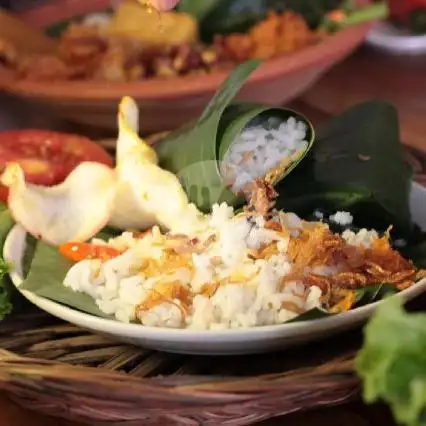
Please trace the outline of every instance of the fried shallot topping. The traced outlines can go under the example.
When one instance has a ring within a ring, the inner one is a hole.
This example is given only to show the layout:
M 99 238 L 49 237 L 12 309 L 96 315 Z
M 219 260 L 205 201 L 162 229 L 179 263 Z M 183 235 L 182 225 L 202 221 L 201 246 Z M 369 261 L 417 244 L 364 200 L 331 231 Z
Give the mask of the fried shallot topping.
M 324 302 L 331 307 L 331 312 L 336 312 L 350 309 L 355 302 L 355 290 L 368 286 L 379 284 L 391 284 L 399 291 L 408 288 L 420 278 L 426 275 L 425 271 L 418 271 L 411 261 L 405 259 L 396 251 L 392 249 L 388 234 L 373 241 L 370 247 L 355 246 L 349 245 L 341 236 L 330 231 L 326 225 L 318 224 L 314 229 L 306 229 L 298 236 L 290 240 L 288 251 L 288 256 L 294 264 L 292 273 L 283 279 L 283 284 L 292 280 L 301 280 L 306 286 L 317 286 L 322 289 Z M 328 268 L 333 272 L 327 272 Z
M 321 291 L 321 306 L 331 313 L 347 312 L 357 303 L 358 291 L 366 287 L 384 284 L 393 286 L 396 291 L 404 290 L 426 276 L 426 270 L 420 270 L 391 246 L 390 239 L 390 229 L 381 237 L 373 236 L 360 245 L 351 245 L 341 234 L 333 232 L 326 223 L 303 221 L 294 214 L 273 210 L 277 193 L 271 184 L 261 179 L 256 179 L 250 186 L 249 203 L 242 214 L 255 226 L 262 228 L 271 239 L 267 239 L 256 247 L 247 247 L 247 258 L 253 261 L 267 261 L 285 255 L 291 266 L 291 271 L 281 278 L 281 284 L 283 288 L 292 283 L 302 283 L 305 289 L 302 297 L 306 298 L 313 286 L 318 287 Z M 193 260 L 193 254 L 202 254 L 218 241 L 219 236 L 212 234 L 207 238 L 191 238 L 185 235 L 175 235 L 163 236 L 164 254 L 160 260 L 148 259 L 138 272 L 148 277 L 165 275 L 167 279 L 156 283 L 146 300 L 137 309 L 138 315 L 163 302 L 175 304 L 184 318 L 195 294 L 191 292 L 176 280 L 168 281 L 167 276 L 172 276 L 182 269 L 186 269 L 189 274 L 194 274 L 196 269 Z M 244 284 L 256 278 L 235 270 L 225 280 L 215 275 L 212 281 L 206 282 L 196 293 L 212 298 L 220 286 L 229 283 Z M 211 264 L 212 269 L 222 266 L 221 257 L 212 257 Z
M 249 193 L 250 193 L 248 206 L 245 212 L 265 217 L 268 216 L 275 204 L 275 200 L 278 195 L 273 186 L 262 179 L 258 178 L 259 179 L 255 179 L 248 189 Z

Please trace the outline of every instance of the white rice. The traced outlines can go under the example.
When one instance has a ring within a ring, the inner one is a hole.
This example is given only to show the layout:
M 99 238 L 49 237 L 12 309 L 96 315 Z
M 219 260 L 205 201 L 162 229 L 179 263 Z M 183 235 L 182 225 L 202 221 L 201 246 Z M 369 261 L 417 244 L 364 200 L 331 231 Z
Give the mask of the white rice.
M 231 188 L 234 193 L 239 193 L 256 178 L 262 178 L 271 170 L 277 167 L 281 162 L 287 158 L 292 158 L 296 159 L 308 148 L 308 143 L 305 139 L 307 134 L 307 127 L 305 123 L 301 121 L 297 121 L 294 117 L 290 117 L 287 121 L 281 122 L 277 127 L 275 124 L 276 118 L 269 118 L 266 126 L 259 125 L 247 127 L 232 143 L 221 164 L 220 170 L 225 183 Z
M 349 212 L 339 211 L 332 215 L 328 218 L 333 222 L 339 225 L 346 226 L 352 224 L 353 220 L 353 217 Z
M 98 260 L 84 260 L 71 267 L 63 284 L 75 291 L 85 293 L 94 298 L 98 307 L 105 313 L 113 316 L 120 322 L 139 322 L 145 326 L 213 330 L 243 328 L 283 323 L 312 308 L 321 306 L 321 290 L 317 287 L 307 287 L 300 281 L 290 281 L 283 285 L 281 279 L 292 271 L 292 265 L 287 256 L 289 238 L 280 233 L 266 228 L 262 217 L 252 221 L 245 215 L 234 215 L 232 208 L 224 204 L 214 206 L 203 230 L 198 232 L 198 240 L 207 242 L 213 234 L 217 238 L 201 253 L 192 253 L 192 265 L 183 265 L 168 275 L 147 276 L 142 266 L 149 259 L 161 259 L 165 249 L 165 236 L 156 227 L 142 239 L 136 238 L 129 231 L 106 242 L 94 240 L 96 244 L 107 244 L 125 253 L 104 263 Z M 147 310 L 137 310 L 138 306 L 148 299 L 157 284 L 178 282 L 191 292 L 194 297 L 188 312 L 183 312 L 181 300 L 162 301 Z M 347 230 L 342 234 L 348 243 L 358 245 L 368 245 L 378 235 L 373 231 L 362 230 L 357 234 Z M 255 259 L 250 256 L 250 251 L 266 245 L 276 241 L 278 252 L 268 259 Z M 300 232 L 305 223 L 293 213 L 279 217 L 287 226 L 290 234 Z M 200 294 L 204 284 L 220 282 L 212 296 Z M 321 275 L 330 275 L 336 272 L 335 266 L 316 268 L 314 272 Z
M 350 245 L 362 247 L 366 248 L 370 248 L 373 242 L 379 237 L 378 233 L 374 230 L 368 230 L 364 228 L 360 230 L 356 233 L 350 230 L 345 230 L 342 234 L 343 239 Z
M 105 13 L 100 13 L 102 12 L 98 13 L 95 13 L 89 14 L 84 17 L 81 22 L 82 25 L 96 27 L 102 29 L 102 28 L 106 28 L 111 24 L 112 18 L 111 14 Z

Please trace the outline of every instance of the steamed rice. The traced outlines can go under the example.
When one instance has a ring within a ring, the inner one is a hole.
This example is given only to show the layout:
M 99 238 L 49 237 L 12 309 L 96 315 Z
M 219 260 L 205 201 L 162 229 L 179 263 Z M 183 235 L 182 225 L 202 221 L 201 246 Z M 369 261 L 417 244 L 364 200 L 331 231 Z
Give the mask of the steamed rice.
M 283 278 L 292 272 L 293 266 L 287 255 L 290 237 L 299 235 L 304 228 L 316 223 L 302 221 L 297 215 L 280 213 L 280 220 L 286 224 L 288 234 L 265 227 L 265 219 L 259 216 L 254 218 L 246 214 L 235 215 L 232 208 L 224 204 L 214 206 L 202 230 L 197 229 L 197 239 L 203 250 L 185 252 L 185 246 L 181 247 L 181 254 L 170 258 L 170 244 L 180 240 L 185 241 L 183 236 L 165 236 L 156 226 L 141 239 L 130 232 L 125 232 L 120 236 L 107 241 L 93 240 L 97 244 L 106 244 L 124 253 L 120 256 L 105 262 L 95 259 L 84 260 L 75 264 L 68 272 L 63 284 L 77 292 L 82 292 L 92 296 L 100 310 L 122 322 L 139 322 L 147 326 L 209 330 L 244 328 L 283 323 L 315 307 L 321 307 L 322 290 L 316 285 L 305 286 L 302 281 L 287 280 L 283 285 Z M 357 234 L 348 231 L 342 235 L 351 244 L 368 245 L 377 234 L 364 230 Z M 152 297 L 163 291 L 167 293 L 176 284 L 189 298 L 190 302 L 185 306 L 184 297 L 171 299 L 165 297 L 157 303 L 152 303 Z M 264 258 L 253 257 L 252 252 L 273 246 L 274 254 Z M 335 273 L 337 267 L 329 266 L 310 271 L 325 276 Z
M 257 178 L 263 178 L 270 170 L 274 169 L 287 159 L 291 162 L 295 161 L 308 147 L 308 143 L 305 139 L 307 134 L 307 125 L 301 121 L 297 121 L 293 116 L 283 122 L 272 116 L 265 125 L 248 126 L 232 143 L 221 164 L 221 174 L 226 184 L 231 188 L 234 193 L 239 193 Z

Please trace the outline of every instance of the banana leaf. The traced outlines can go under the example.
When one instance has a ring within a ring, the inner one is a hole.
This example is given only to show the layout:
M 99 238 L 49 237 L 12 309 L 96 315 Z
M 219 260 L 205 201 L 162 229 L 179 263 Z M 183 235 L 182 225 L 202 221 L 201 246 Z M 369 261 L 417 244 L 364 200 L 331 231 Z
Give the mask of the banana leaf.
M 12 312 L 13 290 L 13 286 L 10 281 L 8 271 L 10 266 L 6 264 L 2 257 L 0 257 L 0 320 Z M 4 204 L 0 202 L 0 253 L 2 253 L 4 244 L 7 236 L 14 224 L 14 222 L 9 212 Z
M 279 170 L 272 183 L 281 179 L 293 170 L 314 143 L 314 131 L 312 126 L 306 118 L 296 112 L 286 109 L 247 103 L 230 104 L 244 82 L 257 67 L 260 61 L 249 61 L 237 67 L 219 89 L 197 122 L 171 133 L 157 143 L 156 148 L 161 166 L 177 175 L 190 200 L 202 211 L 209 212 L 213 204 L 224 202 L 235 207 L 242 205 L 245 201 L 242 197 L 237 196 L 227 188 L 220 174 L 219 163 L 223 158 L 236 136 L 250 123 L 260 123 L 272 116 L 281 120 L 285 120 L 292 116 L 306 124 L 308 129 L 307 135 L 308 149 L 304 152 L 287 167 Z
M 196 18 L 199 22 L 208 15 L 222 0 L 202 0 L 204 1 L 196 0 L 181 0 L 177 7 L 177 11 L 189 14 Z
M 413 227 L 409 206 L 409 196 L 411 188 L 412 171 L 404 161 L 403 148 L 400 142 L 398 120 L 395 108 L 384 102 L 375 101 L 364 103 L 354 107 L 334 119 L 322 129 L 317 132 L 316 142 L 300 166 L 277 185 L 278 197 L 277 208 L 295 212 L 304 217 L 309 216 L 316 208 L 330 211 L 343 210 L 350 211 L 354 216 L 357 227 L 375 228 L 382 231 L 392 224 L 397 233 L 404 235 L 411 234 Z
M 23 270 L 28 272 L 23 283 L 21 284 L 20 289 L 29 291 L 37 295 L 60 303 L 90 314 L 101 317 L 110 318 L 98 308 L 94 300 L 88 295 L 74 291 L 66 287 L 62 284 L 65 277 L 72 264 L 72 263 L 62 256 L 57 248 L 41 241 L 37 241 L 32 237 L 27 237 L 27 250 L 24 256 Z M 106 236 L 105 232 L 103 235 L 98 235 L 98 237 Z
M 248 126 L 268 126 L 268 120 L 272 118 L 280 122 L 284 121 L 293 116 L 298 121 L 304 122 L 307 126 L 307 134 L 305 139 L 308 143 L 307 149 L 299 154 L 297 158 L 292 159 L 291 163 L 287 164 L 284 158 L 284 167 L 279 166 L 268 173 L 271 177 L 266 179 L 272 184 L 275 185 L 292 171 L 302 160 L 307 154 L 311 148 L 315 139 L 315 133 L 312 125 L 307 118 L 295 111 L 289 109 L 264 106 L 251 103 L 236 103 L 227 107 L 220 121 L 218 131 L 217 141 L 219 149 L 219 154 L 218 159 L 222 160 L 225 156 L 235 138 Z
M 204 41 L 209 42 L 218 34 L 228 34 L 238 32 L 245 32 L 258 22 L 264 19 L 269 11 L 274 10 L 279 12 L 285 10 L 291 10 L 301 14 L 305 19 L 311 28 L 317 28 L 322 22 L 325 14 L 330 11 L 339 7 L 344 2 L 340 0 L 233 0 L 183 0 L 177 10 L 191 14 L 196 17 L 199 21 L 201 36 Z
M 422 268 L 426 268 L 426 241 L 422 241 L 417 244 L 405 247 L 400 250 L 406 258 L 409 258 L 417 267 Z
M 63 304 L 90 314 L 107 318 L 112 318 L 100 310 L 92 298 L 87 295 L 73 291 L 62 284 L 67 272 L 73 263 L 68 260 L 61 255 L 57 247 L 50 245 L 31 236 L 27 235 L 26 242 L 26 249 L 23 258 L 23 268 L 25 280 L 21 285 L 20 289 L 30 291 L 35 294 Z M 122 232 L 110 227 L 106 227 L 96 235 L 96 238 L 107 240 L 120 234 Z
M 356 290 L 355 307 L 364 306 L 371 303 L 375 301 L 381 300 L 388 296 L 395 294 L 397 290 L 394 285 L 390 284 L 385 284 L 384 283 L 380 284 L 372 285 L 362 288 Z

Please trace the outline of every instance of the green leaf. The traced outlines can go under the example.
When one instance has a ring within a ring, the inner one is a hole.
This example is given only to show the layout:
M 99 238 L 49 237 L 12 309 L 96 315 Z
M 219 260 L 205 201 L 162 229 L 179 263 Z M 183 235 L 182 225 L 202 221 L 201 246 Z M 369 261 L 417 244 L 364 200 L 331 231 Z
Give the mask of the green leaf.
M 246 80 L 262 61 L 252 60 L 242 64 L 235 69 L 221 86 L 207 106 L 199 119 L 191 128 L 170 134 L 156 144 L 156 150 L 159 156 L 161 166 L 174 173 L 180 178 L 182 185 L 191 201 L 203 211 L 209 211 L 212 204 L 219 200 L 224 201 L 231 205 L 235 205 L 239 202 L 237 197 L 225 187 L 218 168 L 217 132 L 221 117 L 226 108 L 233 99 Z
M 52 300 L 93 315 L 109 318 L 109 316 L 102 312 L 97 306 L 95 302 L 89 295 L 73 291 L 63 285 L 63 281 L 72 263 L 62 256 L 57 248 L 41 241 L 37 241 L 30 236 L 28 250 L 32 251 L 32 255 L 26 256 L 29 260 L 30 264 L 29 272 L 24 281 L 21 285 L 20 289 L 29 291 L 39 296 Z M 111 229 L 106 229 L 96 236 L 99 238 L 107 239 L 116 235 Z M 24 264 L 24 269 L 28 267 L 29 266 Z
M 249 0 L 217 0 L 209 9 L 207 13 L 204 10 L 200 17 L 200 26 L 201 36 L 204 41 L 209 42 L 213 39 L 216 34 L 225 34 L 245 32 L 257 23 L 264 19 L 269 11 L 274 10 L 280 12 L 286 10 L 291 10 L 300 14 L 304 17 L 308 24 L 312 28 L 316 28 L 321 24 L 324 14 L 340 6 L 343 0 Z M 202 3 L 206 0 L 192 0 L 192 3 Z M 197 11 L 193 14 L 197 17 Z
M 308 149 L 304 152 L 287 168 L 278 176 L 277 180 L 281 179 L 296 167 L 312 145 L 314 140 L 314 131 L 310 122 L 304 117 L 296 112 L 282 108 L 270 107 L 246 102 L 230 103 L 244 82 L 260 63 L 259 61 L 249 61 L 236 68 L 218 91 L 198 121 L 191 124 L 168 135 L 156 144 L 156 150 L 159 156 L 160 165 L 178 176 L 190 200 L 202 211 L 209 212 L 213 204 L 225 202 L 234 207 L 238 207 L 244 203 L 244 199 L 236 196 L 226 186 L 220 174 L 219 164 L 237 135 L 248 125 L 262 123 L 270 117 L 276 117 L 282 120 L 286 120 L 291 116 L 306 123 L 308 129 L 307 133 Z
M 392 223 L 402 234 L 411 232 L 412 224 L 409 203 L 412 171 L 404 163 L 403 149 L 399 139 L 399 129 L 396 109 L 385 102 L 367 102 L 354 107 L 335 118 L 317 133 L 316 142 L 308 155 L 300 166 L 277 186 L 278 193 L 277 208 L 295 212 L 302 216 L 308 215 L 317 208 L 329 211 L 348 210 L 356 217 L 357 226 L 382 230 Z
M 22 267 L 23 277 L 27 277 L 28 273 L 29 273 L 34 256 L 36 247 L 38 242 L 38 240 L 33 237 L 29 234 L 26 234 L 26 242 L 25 240 L 26 247 L 25 251 L 23 255 L 22 263 Z
M 12 312 L 12 298 L 13 286 L 10 281 L 8 273 L 10 265 L 5 262 L 2 255 L 5 241 L 8 234 L 14 225 L 14 222 L 4 203 L 0 203 L 0 320 Z
M 412 11 L 409 15 L 409 28 L 414 34 L 418 35 L 422 35 L 426 33 L 426 10 L 423 4 L 423 7 L 419 7 Z
M 424 426 L 426 422 L 426 314 L 422 313 L 409 314 L 404 311 L 401 299 L 392 297 L 387 300 L 378 308 L 364 331 L 365 337 L 364 344 L 356 359 L 355 367 L 364 384 L 363 394 L 364 400 L 368 403 L 373 403 L 383 399 L 389 405 L 398 423 L 408 426 Z
M 287 324 L 291 323 L 307 321 L 319 319 L 329 317 L 333 315 L 326 311 L 318 308 L 314 308 L 310 310 L 301 314 L 294 318 L 290 320 L 285 322 Z
M 403 248 L 401 251 L 405 257 L 410 259 L 417 267 L 422 268 L 426 268 L 426 241 L 422 241 L 417 244 Z
M 356 294 L 355 303 L 354 307 L 358 307 L 366 305 L 378 300 L 380 300 L 389 295 L 395 294 L 397 291 L 395 287 L 391 284 L 377 284 L 361 288 L 356 290 Z
M 0 320 L 4 319 L 8 315 L 12 312 L 13 308 L 11 301 L 10 288 L 8 281 L 8 274 L 10 266 L 2 260 L 0 262 Z
M 357 25 L 361 23 L 370 22 L 368 21 L 387 19 L 389 12 L 387 4 L 383 1 L 359 8 L 355 8 L 350 2 L 341 9 L 346 13 L 346 18 L 341 21 L 336 21 L 331 19 L 327 16 L 324 16 L 321 24 L 321 28 L 329 32 L 333 33 L 351 25 Z
M 206 17 L 220 2 L 222 0 L 181 0 L 177 7 L 177 11 L 182 13 L 186 13 L 191 15 L 195 17 L 199 21 Z

